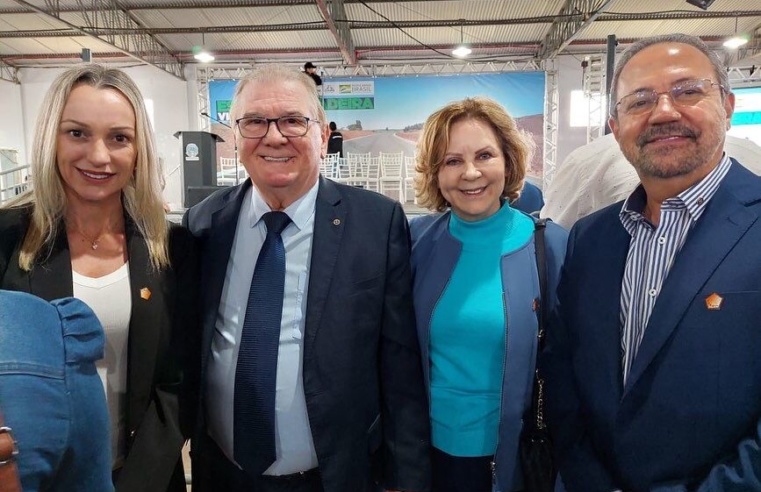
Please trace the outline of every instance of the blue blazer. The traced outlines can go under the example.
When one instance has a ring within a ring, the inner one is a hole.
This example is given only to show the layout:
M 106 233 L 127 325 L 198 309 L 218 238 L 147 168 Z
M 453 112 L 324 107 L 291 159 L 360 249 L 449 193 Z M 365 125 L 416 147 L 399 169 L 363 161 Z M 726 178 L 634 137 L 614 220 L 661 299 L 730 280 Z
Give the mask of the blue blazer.
M 529 410 L 533 388 L 538 324 L 537 312 L 532 309 L 535 298 L 554 306 L 556 288 L 567 241 L 567 231 L 549 221 L 545 231 L 545 253 L 548 277 L 548 299 L 541 300 L 535 253 L 534 235 L 518 250 L 503 256 L 497 268 L 501 270 L 506 316 L 506 336 L 498 443 L 494 461 L 494 492 L 508 492 L 523 489 L 523 477 L 518 461 L 518 445 L 524 414 Z M 452 274 L 461 254 L 462 243 L 449 233 L 451 211 L 441 214 L 433 214 L 413 219 L 410 224 L 413 242 L 412 255 L 414 301 L 418 333 L 424 364 L 424 372 L 427 394 L 430 393 L 430 364 L 429 355 L 430 323 L 435 308 Z
M 430 488 L 429 435 L 428 408 L 422 381 L 422 371 L 412 309 L 409 230 L 401 205 L 378 194 L 320 178 L 316 203 L 304 337 L 303 382 L 309 420 L 325 492 L 368 492 L 376 490 L 371 471 L 381 470 L 386 488 L 426 492 Z M 226 270 L 242 204 L 251 181 L 247 180 L 239 186 L 218 191 L 188 211 L 184 221 L 200 242 L 202 270 L 202 375 L 206 372 Z M 193 490 L 216 490 L 215 484 L 202 483 L 202 473 L 209 465 L 203 445 L 205 431 L 204 414 L 201 410 L 197 438 L 193 445 Z M 201 403 L 205 394 L 202 376 Z
M 761 179 L 733 160 L 730 170 L 675 259 L 655 305 L 626 385 L 622 385 L 620 301 L 622 276 L 631 239 L 619 220 L 620 202 L 579 221 L 571 233 L 558 294 L 559 306 L 549 333 L 545 360 L 549 422 L 556 444 L 561 473 L 568 491 L 694 491 L 708 492 L 761 490 L 761 304 Z M 705 298 L 717 293 L 723 300 L 719 310 L 709 308 Z

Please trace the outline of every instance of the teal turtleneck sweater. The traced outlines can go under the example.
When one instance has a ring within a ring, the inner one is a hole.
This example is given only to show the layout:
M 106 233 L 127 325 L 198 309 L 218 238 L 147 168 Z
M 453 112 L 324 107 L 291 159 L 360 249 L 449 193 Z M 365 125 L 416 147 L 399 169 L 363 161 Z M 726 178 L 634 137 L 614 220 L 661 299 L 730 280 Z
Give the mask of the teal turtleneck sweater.
M 469 457 L 494 455 L 497 446 L 505 348 L 506 321 L 504 311 L 502 276 L 500 265 L 501 257 L 522 248 L 529 240 L 534 230 L 533 221 L 527 216 L 512 208 L 505 202 L 497 213 L 485 219 L 473 222 L 465 222 L 452 212 L 449 227 L 450 233 L 462 243 L 462 251 L 449 282 L 433 312 L 430 332 L 432 441 L 435 447 L 453 456 Z

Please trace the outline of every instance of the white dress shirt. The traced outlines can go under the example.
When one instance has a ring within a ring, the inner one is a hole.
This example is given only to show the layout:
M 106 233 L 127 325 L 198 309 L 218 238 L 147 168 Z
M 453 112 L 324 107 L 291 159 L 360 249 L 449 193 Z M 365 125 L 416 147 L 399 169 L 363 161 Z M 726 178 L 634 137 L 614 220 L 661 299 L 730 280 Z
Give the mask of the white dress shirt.
M 283 211 L 293 220 L 281 234 L 286 252 L 286 268 L 276 382 L 275 419 L 276 461 L 264 472 L 268 475 L 285 475 L 314 468 L 318 464 L 307 413 L 303 384 L 303 342 L 308 284 L 318 182 L 307 193 Z M 260 218 L 271 209 L 253 185 L 244 198 L 228 263 L 211 346 L 211 356 L 208 364 L 206 401 L 208 432 L 231 462 L 234 462 L 233 441 L 238 436 L 233 436 L 235 374 L 239 347 L 250 287 L 256 261 L 266 236 L 266 226 Z M 241 436 L 248 440 L 252 436 Z
M 700 218 L 732 165 L 728 157 L 723 156 L 719 164 L 705 177 L 676 196 L 661 202 L 658 225 L 652 224 L 644 214 L 647 197 L 643 186 L 638 186 L 625 202 L 619 215 L 622 224 L 631 237 L 623 278 L 620 304 L 621 308 L 620 318 L 622 327 L 621 343 L 623 384 L 627 380 L 650 318 L 664 283 L 691 230 Z

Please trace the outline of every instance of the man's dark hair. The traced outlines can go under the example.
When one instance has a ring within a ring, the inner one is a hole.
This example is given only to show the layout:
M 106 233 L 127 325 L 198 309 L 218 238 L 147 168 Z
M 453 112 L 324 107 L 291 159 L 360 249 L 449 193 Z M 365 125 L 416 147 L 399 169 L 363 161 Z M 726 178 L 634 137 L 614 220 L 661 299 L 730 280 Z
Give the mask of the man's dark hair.
M 331 131 L 335 131 L 337 130 L 337 126 L 335 122 L 331 121 L 329 124 L 329 127 Z

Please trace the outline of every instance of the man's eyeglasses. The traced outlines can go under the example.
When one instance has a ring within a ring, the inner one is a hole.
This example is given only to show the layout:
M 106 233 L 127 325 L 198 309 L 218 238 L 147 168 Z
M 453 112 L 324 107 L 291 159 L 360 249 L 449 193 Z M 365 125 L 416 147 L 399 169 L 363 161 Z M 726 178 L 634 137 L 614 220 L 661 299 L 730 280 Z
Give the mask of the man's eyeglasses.
M 235 122 L 242 137 L 247 138 L 262 138 L 269 132 L 270 124 L 274 122 L 279 132 L 285 137 L 300 137 L 305 135 L 308 131 L 309 123 L 319 121 L 305 116 L 284 116 L 277 118 L 268 118 L 254 116 L 239 118 Z
M 612 116 L 616 116 L 617 112 L 627 115 L 636 116 L 651 112 L 656 106 L 661 96 L 668 94 L 674 105 L 682 107 L 693 106 L 706 98 L 714 86 L 718 87 L 723 91 L 727 90 L 722 85 L 709 79 L 699 79 L 695 80 L 688 80 L 678 83 L 665 92 L 657 92 L 652 89 L 643 89 L 624 96 L 613 107 Z

